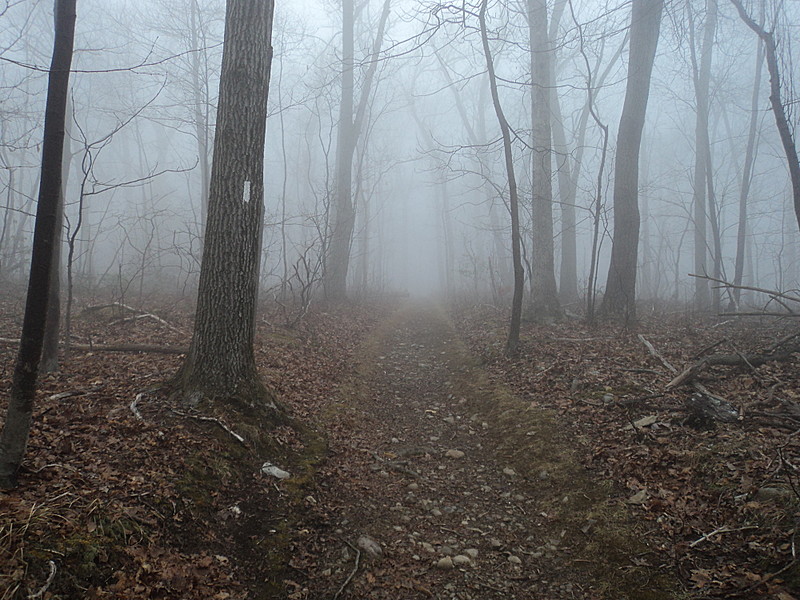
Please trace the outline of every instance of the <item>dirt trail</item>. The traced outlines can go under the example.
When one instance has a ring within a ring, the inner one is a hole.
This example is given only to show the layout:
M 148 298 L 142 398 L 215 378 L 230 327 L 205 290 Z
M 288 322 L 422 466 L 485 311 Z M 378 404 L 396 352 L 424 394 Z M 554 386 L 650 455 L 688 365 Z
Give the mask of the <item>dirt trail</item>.
M 580 463 L 580 440 L 571 439 L 550 413 L 532 407 L 491 384 L 482 368 L 470 357 L 443 312 L 413 304 L 398 311 L 362 349 L 360 366 L 323 419 L 330 429 L 331 455 L 320 471 L 316 490 L 305 499 L 313 515 L 297 534 L 291 567 L 306 576 L 287 583 L 293 598 L 428 598 L 447 599 L 674 598 L 671 579 L 650 563 L 656 559 L 638 535 L 621 500 L 610 485 L 594 480 Z M 370 559 L 368 551 L 363 535 L 380 544 L 382 556 Z

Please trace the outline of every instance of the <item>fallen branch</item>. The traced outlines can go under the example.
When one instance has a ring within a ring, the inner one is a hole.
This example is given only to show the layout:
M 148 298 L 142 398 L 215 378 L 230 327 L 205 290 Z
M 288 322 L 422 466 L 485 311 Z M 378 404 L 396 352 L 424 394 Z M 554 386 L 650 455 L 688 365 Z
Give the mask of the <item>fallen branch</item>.
M 713 418 L 715 417 L 720 420 L 728 421 L 726 413 L 735 411 L 730 403 L 723 398 L 713 394 L 702 384 L 692 379 L 691 385 L 700 396 L 706 399 L 706 402 L 698 402 L 697 399 L 689 398 L 688 404 L 690 411 L 697 412 L 702 412 Z M 680 375 L 675 367 L 655 349 L 655 348 L 643 335 L 639 334 L 638 337 L 647 348 L 651 355 L 659 359 L 664 366 L 671 372 L 679 377 Z
M 81 315 L 91 312 L 96 312 L 104 309 L 111 308 L 115 308 L 123 310 L 134 313 L 142 312 L 134 308 L 125 304 L 118 302 L 104 304 L 89 306 L 85 307 L 81 312 Z
M 186 413 L 173 409 L 173 413 L 186 418 L 192 418 L 200 421 L 217 423 L 216 424 L 220 427 L 240 443 L 246 446 L 246 441 L 242 436 L 235 432 L 217 418 L 198 415 L 194 415 Z
M 758 526 L 745 526 L 737 528 L 730 528 L 726 526 L 718 528 L 711 532 L 702 536 L 690 544 L 689 543 L 689 547 L 692 548 L 718 534 L 743 531 L 746 530 L 758 529 Z
M 655 348 L 643 335 L 639 334 L 638 337 L 642 343 L 646 346 L 651 355 L 658 359 L 669 371 L 675 374 L 678 373 L 677 369 L 665 358 L 658 352 Z
M 344 541 L 348 546 L 356 552 L 355 566 L 339 589 L 334 596 L 332 600 L 338 600 L 339 597 L 352 580 L 356 574 L 360 566 L 361 551 L 348 542 Z
M 178 333 L 185 333 L 162 318 L 150 313 L 142 313 L 127 317 L 121 318 L 110 322 L 109 325 L 114 325 L 144 319 L 148 319 L 156 321 L 157 323 L 161 324 Z
M 188 348 L 140 344 L 80 344 L 72 343 L 71 348 L 75 350 L 95 352 L 145 353 L 176 354 L 188 354 Z M 19 346 L 20 339 L 6 338 L 0 338 L 0 345 L 5 346 Z
M 780 354 L 764 354 L 746 355 L 741 353 L 721 355 L 714 355 L 706 357 L 685 369 L 666 385 L 666 389 L 672 389 L 684 384 L 690 383 L 708 366 L 745 366 L 752 369 L 770 362 L 785 362 L 791 360 L 794 352 L 800 351 L 800 347 L 796 347 Z

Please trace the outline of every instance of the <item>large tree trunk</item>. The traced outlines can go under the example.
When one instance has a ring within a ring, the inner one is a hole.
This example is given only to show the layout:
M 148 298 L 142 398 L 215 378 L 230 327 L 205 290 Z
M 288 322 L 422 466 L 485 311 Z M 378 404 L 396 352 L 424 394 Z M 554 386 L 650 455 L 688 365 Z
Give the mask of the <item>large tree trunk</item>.
M 554 266 L 554 247 L 552 199 L 552 153 L 551 146 L 550 69 L 551 51 L 549 45 L 547 6 L 545 0 L 528 0 L 528 16 L 532 89 L 532 185 L 533 189 L 532 220 L 532 261 L 531 302 L 530 311 L 532 318 L 546 320 L 560 317 L 562 313 L 556 284 Z
M 652 69 L 657 45 L 664 2 L 660 0 L 633 0 L 630 33 L 630 54 L 626 94 L 620 120 L 615 168 L 614 193 L 614 227 L 611 258 L 601 312 L 604 316 L 621 320 L 627 324 L 633 323 L 636 316 L 635 301 L 636 275 L 639 235 L 638 180 L 638 166 L 642 131 L 646 115 Z
M 209 199 L 208 218 L 204 242 L 195 323 L 190 351 L 176 378 L 179 394 L 192 404 L 206 400 L 238 401 L 252 406 L 267 398 L 256 369 L 253 346 L 259 275 L 264 192 L 263 167 L 268 92 L 272 53 L 271 38 L 274 2 L 270 0 L 227 0 L 225 34 Z
M 28 289 L 20 345 L 14 370 L 8 408 L 0 440 L 0 488 L 8 489 L 16 486 L 18 470 L 24 456 L 29 435 L 47 312 L 56 233 L 58 205 L 61 192 L 63 148 L 68 87 L 73 48 L 76 13 L 76 0 L 57 0 L 55 4 L 55 41 L 49 77 L 43 140 L 41 175 Z
M 749 16 L 744 9 L 740 0 L 731 0 L 736 7 L 741 19 L 763 40 L 770 80 L 770 101 L 776 124 L 785 153 L 793 191 L 793 202 L 796 218 L 800 227 L 800 162 L 792 133 L 781 98 L 780 90 L 781 86 L 780 71 L 774 34 L 766 31 Z
M 497 81 L 491 52 L 489 44 L 486 20 L 487 0 L 482 0 L 479 13 L 482 45 L 486 62 L 493 105 L 502 134 L 506 172 L 509 189 L 509 209 L 511 218 L 512 254 L 514 273 L 514 288 L 509 329 L 509 333 L 506 344 L 506 354 L 513 356 L 518 353 L 524 283 L 524 272 L 522 264 L 517 185 L 514 169 L 510 130 L 508 123 L 504 115 L 497 88 Z

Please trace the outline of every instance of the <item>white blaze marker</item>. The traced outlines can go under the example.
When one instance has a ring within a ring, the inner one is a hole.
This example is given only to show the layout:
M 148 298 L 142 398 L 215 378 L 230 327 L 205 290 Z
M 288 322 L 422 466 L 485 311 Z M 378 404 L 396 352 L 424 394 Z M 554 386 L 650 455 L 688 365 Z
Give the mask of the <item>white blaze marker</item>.
M 251 183 L 248 179 L 244 182 L 243 197 L 243 204 L 249 204 L 251 197 Z

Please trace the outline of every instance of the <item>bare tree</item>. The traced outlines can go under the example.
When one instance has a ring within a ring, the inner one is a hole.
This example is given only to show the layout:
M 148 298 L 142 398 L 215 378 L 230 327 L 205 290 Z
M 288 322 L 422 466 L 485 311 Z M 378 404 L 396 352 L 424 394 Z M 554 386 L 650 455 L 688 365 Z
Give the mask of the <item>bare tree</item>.
M 343 18 L 342 91 L 338 130 L 336 159 L 335 204 L 331 239 L 325 273 L 325 289 L 329 297 L 336 299 L 344 298 L 346 294 L 346 284 L 349 267 L 353 233 L 355 225 L 355 205 L 353 201 L 352 174 L 356 145 L 363 130 L 370 96 L 391 6 L 391 0 L 384 0 L 383 6 L 362 84 L 358 105 L 354 104 L 355 82 L 354 30 L 356 15 L 354 0 L 343 0 Z M 359 13 L 364 7 L 363 3 L 359 8 Z
M 532 143 L 532 250 L 531 304 L 530 311 L 532 318 L 547 320 L 560 317 L 562 313 L 555 279 L 552 184 L 552 145 L 550 100 L 551 96 L 550 63 L 553 59 L 549 41 L 547 5 L 545 0 L 528 0 L 527 13 L 530 47 Z
M 518 353 L 524 282 L 524 271 L 522 266 L 517 183 L 514 170 L 510 128 L 503 111 L 497 88 L 497 77 L 495 72 L 494 63 L 490 47 L 486 21 L 487 6 L 488 0 L 481 0 L 479 12 L 479 18 L 482 44 L 487 68 L 492 99 L 497 119 L 501 130 L 509 192 L 509 209 L 511 217 L 512 255 L 514 275 L 514 288 L 509 329 L 509 333 L 506 344 L 506 353 L 512 356 Z
M 8 408 L 0 440 L 0 488 L 8 489 L 17 486 L 17 474 L 25 452 L 30 431 L 47 311 L 56 233 L 59 198 L 61 194 L 63 148 L 70 69 L 72 60 L 76 14 L 76 0 L 57 0 L 55 4 L 55 39 L 48 85 L 42 153 L 40 186 L 26 305 L 20 345 L 14 370 Z
M 626 93 L 620 120 L 616 154 L 614 188 L 614 228 L 612 244 L 612 253 L 601 311 L 603 315 L 630 323 L 635 319 L 635 295 L 639 232 L 638 184 L 640 144 L 649 95 L 651 74 L 657 45 L 664 2 L 660 0 L 632 0 L 630 35 L 630 53 Z
M 781 96 L 781 80 L 777 49 L 774 32 L 766 30 L 756 22 L 752 18 L 745 10 L 740 0 L 731 0 L 745 24 L 758 35 L 763 42 L 770 79 L 770 103 L 785 154 L 793 191 L 793 201 L 796 218 L 800 227 L 800 164 L 792 130 L 789 123 Z

